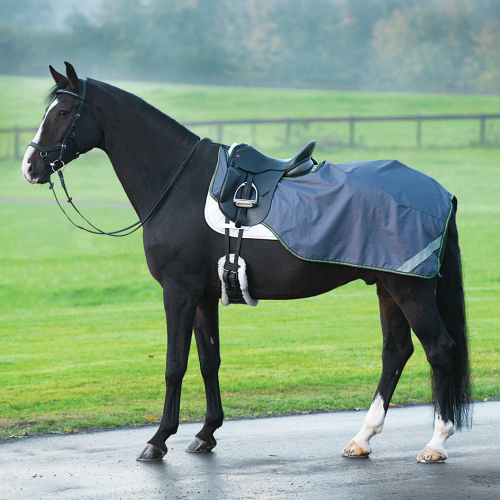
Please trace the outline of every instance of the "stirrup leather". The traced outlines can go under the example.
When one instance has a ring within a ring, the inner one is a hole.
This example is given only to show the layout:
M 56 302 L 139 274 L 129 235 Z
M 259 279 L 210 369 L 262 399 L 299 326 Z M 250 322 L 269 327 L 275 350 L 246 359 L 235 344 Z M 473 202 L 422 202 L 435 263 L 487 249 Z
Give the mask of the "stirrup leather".
M 240 267 L 238 262 L 243 236 L 243 229 L 239 230 L 236 244 L 236 248 L 233 262 L 231 262 L 229 229 L 226 227 L 225 232 L 225 259 L 222 278 L 224 282 L 228 299 L 230 304 L 246 304 L 240 285 L 238 271 Z M 229 222 L 228 218 L 226 217 L 225 221 L 227 226 Z M 245 190 L 249 190 L 249 185 L 245 186 Z

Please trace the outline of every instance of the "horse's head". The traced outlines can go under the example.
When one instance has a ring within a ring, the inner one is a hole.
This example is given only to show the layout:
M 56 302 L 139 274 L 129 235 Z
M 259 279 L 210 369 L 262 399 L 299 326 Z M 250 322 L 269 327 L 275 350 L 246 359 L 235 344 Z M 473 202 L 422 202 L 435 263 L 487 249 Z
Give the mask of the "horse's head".
M 91 112 L 89 104 L 83 105 L 86 98 L 86 81 L 79 79 L 72 65 L 65 61 L 67 77 L 61 74 L 49 66 L 56 85 L 51 94 L 54 100 L 47 108 L 41 124 L 35 137 L 25 153 L 22 165 L 22 169 L 24 176 L 28 182 L 41 184 L 48 182 L 51 174 L 79 156 L 79 154 L 87 152 L 98 144 L 101 136 L 101 130 Z

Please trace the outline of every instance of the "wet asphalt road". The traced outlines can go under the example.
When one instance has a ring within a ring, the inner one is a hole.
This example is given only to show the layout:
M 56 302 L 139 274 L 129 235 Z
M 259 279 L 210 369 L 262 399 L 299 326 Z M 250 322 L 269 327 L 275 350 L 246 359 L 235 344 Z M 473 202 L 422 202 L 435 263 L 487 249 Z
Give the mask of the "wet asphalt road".
M 149 500 L 170 499 L 205 500 L 228 499 L 401 499 L 437 499 L 444 500 L 479 499 L 500 499 L 500 401 L 475 404 L 473 429 L 454 434 L 447 442 L 448 462 L 440 464 L 418 464 L 415 457 L 432 436 L 433 415 L 430 407 L 390 408 L 383 432 L 371 440 L 373 453 L 369 459 L 348 459 L 340 455 L 342 448 L 359 430 L 366 412 L 345 412 L 226 422 L 217 432 L 218 446 L 209 454 L 188 454 L 183 451 L 202 424 L 182 424 L 177 434 L 168 440 L 169 452 L 162 463 L 139 463 L 134 458 L 154 432 L 154 428 L 124 429 L 84 434 L 47 436 L 0 442 L 0 499 L 112 500 L 145 499 Z

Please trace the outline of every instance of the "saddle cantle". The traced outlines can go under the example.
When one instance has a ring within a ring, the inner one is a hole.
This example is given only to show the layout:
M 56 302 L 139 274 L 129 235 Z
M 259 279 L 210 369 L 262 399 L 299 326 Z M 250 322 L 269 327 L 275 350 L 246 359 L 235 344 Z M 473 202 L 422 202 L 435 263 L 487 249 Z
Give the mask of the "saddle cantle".
M 282 177 L 297 177 L 308 173 L 317 163 L 312 157 L 313 152 L 316 142 L 311 140 L 295 157 L 285 160 L 268 157 L 254 147 L 247 144 L 238 144 L 230 149 L 227 172 L 222 185 L 219 200 L 219 206 L 222 213 L 238 227 L 245 226 L 253 226 L 263 221 L 269 212 L 274 192 L 278 183 Z

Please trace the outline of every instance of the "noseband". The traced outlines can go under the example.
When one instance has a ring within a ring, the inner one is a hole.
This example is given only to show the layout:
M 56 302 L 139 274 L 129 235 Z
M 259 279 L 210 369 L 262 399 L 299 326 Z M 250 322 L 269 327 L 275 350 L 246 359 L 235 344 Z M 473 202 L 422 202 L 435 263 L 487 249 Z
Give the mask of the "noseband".
M 65 90 L 58 90 L 55 94 L 67 94 L 80 99 L 80 104 L 72 124 L 61 144 L 62 145 L 44 147 L 34 142 L 30 142 L 29 145 L 40 151 L 40 155 L 44 160 L 46 166 L 49 171 L 55 172 L 59 169 L 63 168 L 66 165 L 62 159 L 69 139 L 71 140 L 75 148 L 76 159 L 80 155 L 77 145 L 74 131 L 78 121 L 80 119 L 83 106 L 85 101 L 87 80 L 84 78 L 79 81 L 81 81 L 83 86 L 82 93 L 81 95 Z M 59 150 L 59 157 L 52 162 L 46 159 L 48 152 L 57 151 Z

